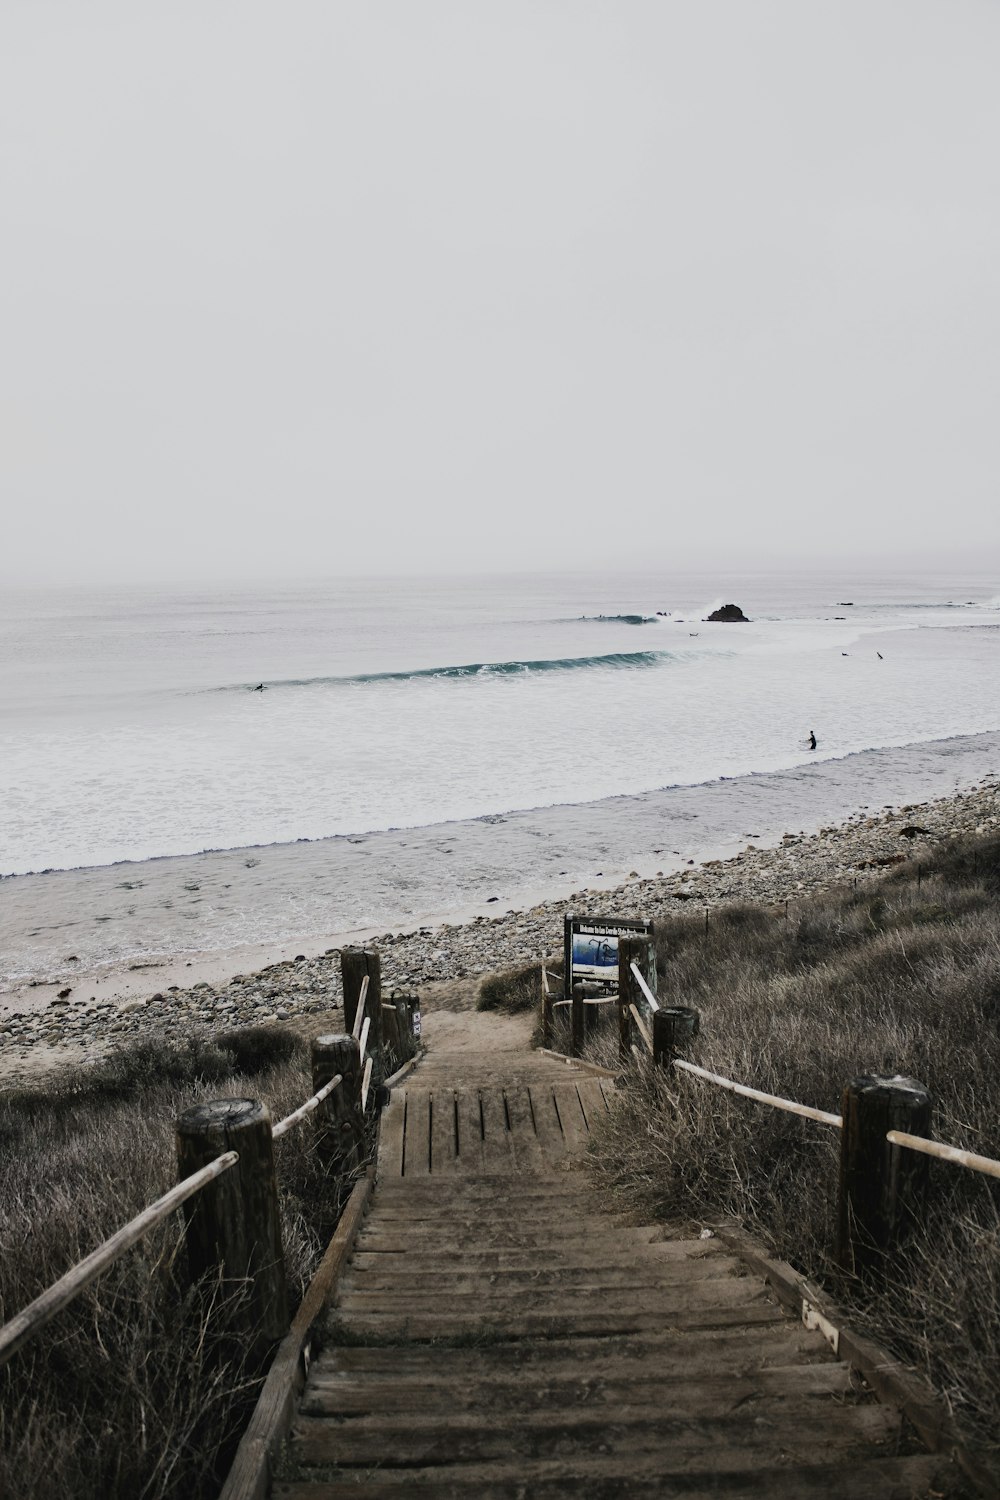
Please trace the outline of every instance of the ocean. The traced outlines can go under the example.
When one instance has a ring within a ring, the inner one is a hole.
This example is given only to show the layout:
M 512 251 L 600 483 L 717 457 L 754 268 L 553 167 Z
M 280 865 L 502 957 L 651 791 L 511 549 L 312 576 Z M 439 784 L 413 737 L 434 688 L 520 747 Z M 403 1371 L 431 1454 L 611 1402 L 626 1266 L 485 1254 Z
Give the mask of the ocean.
M 7 907 L 5 974 L 40 960 L 22 928 L 30 893 L 58 888 L 42 871 L 76 871 L 103 890 L 141 889 L 175 857 L 256 850 L 274 862 L 303 840 L 367 851 L 310 901 L 309 889 L 240 895 L 241 911 L 207 910 L 167 935 L 148 927 L 127 937 L 104 912 L 93 912 L 93 955 L 118 959 L 173 943 L 207 945 L 266 936 L 281 926 L 311 932 L 386 920 L 482 899 L 489 884 L 513 893 L 528 883 L 595 874 L 585 845 L 612 817 L 620 862 L 644 825 L 638 803 L 633 834 L 625 803 L 655 794 L 691 808 L 728 779 L 760 793 L 761 778 L 777 778 L 772 823 L 801 787 L 839 785 L 837 807 L 920 799 L 997 768 L 991 737 L 999 731 L 1000 600 L 996 576 L 830 573 L 607 575 L 590 574 L 334 580 L 277 586 L 8 589 L 0 605 L 0 875 L 0 918 Z M 439 871 L 412 869 L 391 848 L 447 841 L 453 824 L 480 830 L 443 885 Z M 532 834 L 505 844 L 499 823 L 573 828 L 553 861 L 532 859 Z M 883 797 L 873 792 L 860 769 L 852 803 L 852 768 L 880 755 Z M 750 624 L 708 623 L 704 617 L 723 601 L 741 605 Z M 939 756 L 895 755 L 890 752 L 933 743 L 951 747 Z M 366 877 L 378 838 L 388 868 Z M 659 838 L 669 854 L 683 839 Z

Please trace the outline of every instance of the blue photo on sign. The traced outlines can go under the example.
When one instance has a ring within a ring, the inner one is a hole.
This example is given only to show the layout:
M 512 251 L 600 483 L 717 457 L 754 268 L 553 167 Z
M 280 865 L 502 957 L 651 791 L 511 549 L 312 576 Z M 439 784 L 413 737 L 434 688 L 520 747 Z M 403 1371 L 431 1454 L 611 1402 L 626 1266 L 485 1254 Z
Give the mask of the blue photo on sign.
M 605 981 L 613 977 L 617 980 L 618 956 L 618 939 L 616 935 L 602 934 L 586 934 L 574 931 L 572 943 L 572 965 L 574 976 Z
M 646 937 L 651 947 L 653 932 L 652 923 L 645 919 L 602 917 L 576 917 L 568 913 L 564 920 L 564 970 L 569 976 L 568 990 L 579 984 L 595 985 L 597 994 L 613 995 L 618 989 L 619 941 L 621 937 Z M 595 988 L 587 992 L 593 996 Z

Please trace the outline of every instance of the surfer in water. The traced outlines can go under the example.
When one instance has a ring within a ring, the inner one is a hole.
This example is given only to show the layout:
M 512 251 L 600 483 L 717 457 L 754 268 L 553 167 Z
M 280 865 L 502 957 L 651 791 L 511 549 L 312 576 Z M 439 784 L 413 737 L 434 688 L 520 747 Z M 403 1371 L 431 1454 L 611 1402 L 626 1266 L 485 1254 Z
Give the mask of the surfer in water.
M 810 731 L 808 739 L 808 746 L 811 750 L 815 750 L 817 747 L 817 740 L 814 731 Z

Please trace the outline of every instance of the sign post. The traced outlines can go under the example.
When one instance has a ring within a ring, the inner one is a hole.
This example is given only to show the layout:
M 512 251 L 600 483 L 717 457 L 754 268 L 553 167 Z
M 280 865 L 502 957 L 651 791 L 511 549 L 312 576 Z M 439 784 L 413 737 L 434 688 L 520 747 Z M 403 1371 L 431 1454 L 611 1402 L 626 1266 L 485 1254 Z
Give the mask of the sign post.
M 652 944 L 653 926 L 651 921 L 638 919 L 576 917 L 568 913 L 564 920 L 564 954 L 565 996 L 572 1001 L 572 1054 L 581 1055 L 584 1038 L 584 1001 L 587 990 L 593 996 L 610 996 L 618 992 L 619 961 L 618 947 L 620 938 L 646 937 Z

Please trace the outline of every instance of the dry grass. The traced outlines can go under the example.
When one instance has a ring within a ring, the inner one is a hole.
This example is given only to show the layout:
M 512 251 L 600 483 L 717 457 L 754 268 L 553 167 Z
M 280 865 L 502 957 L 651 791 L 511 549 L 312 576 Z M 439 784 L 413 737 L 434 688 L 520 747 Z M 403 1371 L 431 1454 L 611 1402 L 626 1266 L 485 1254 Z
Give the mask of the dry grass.
M 181 1212 L 129 1252 L 0 1372 L 0 1494 L 43 1500 L 53 1495 L 93 1500 L 192 1500 L 215 1495 L 257 1387 L 225 1336 L 227 1305 L 241 1296 L 240 1286 L 187 1288 Z M 311 1092 L 305 1044 L 277 1028 L 251 1028 L 214 1039 L 196 1038 L 178 1049 L 149 1043 L 126 1050 L 83 1076 L 75 1088 L 0 1095 L 0 1321 L 7 1320 L 176 1179 L 174 1122 L 181 1109 L 202 1098 L 248 1096 L 264 1100 L 277 1120 Z M 276 1144 L 287 1275 L 296 1302 L 336 1221 L 338 1185 L 326 1183 L 311 1147 L 313 1134 L 308 1121 Z
M 498 1010 L 511 1014 L 537 1010 L 541 994 L 542 962 L 536 962 L 485 976 L 480 983 L 475 1007 L 481 1011 Z M 547 970 L 552 973 L 557 962 L 555 958 L 545 958 L 544 963 Z M 558 962 L 558 971 L 562 969 L 561 958 Z
M 665 922 L 657 931 L 660 999 L 700 1008 L 702 1029 L 691 1060 L 765 1090 L 837 1112 L 843 1083 L 858 1073 L 908 1074 L 931 1088 L 935 1101 L 934 1132 L 939 1138 L 994 1157 L 1000 1156 L 1000 839 L 945 846 L 918 883 L 916 867 L 902 867 L 877 887 L 812 899 L 787 920 L 775 912 L 738 905 L 714 914 L 707 935 L 702 917 Z M 649 1212 L 677 1221 L 735 1216 L 801 1269 L 823 1277 L 839 1297 L 862 1302 L 870 1324 L 907 1359 L 922 1366 L 964 1423 L 991 1437 L 1000 1429 L 1000 1184 L 955 1166 L 931 1161 L 927 1215 L 886 1286 L 846 1286 L 832 1262 L 839 1133 L 746 1101 L 679 1073 L 668 1078 L 643 1068 L 623 1095 L 611 1128 L 599 1144 L 596 1161 L 608 1185 Z

